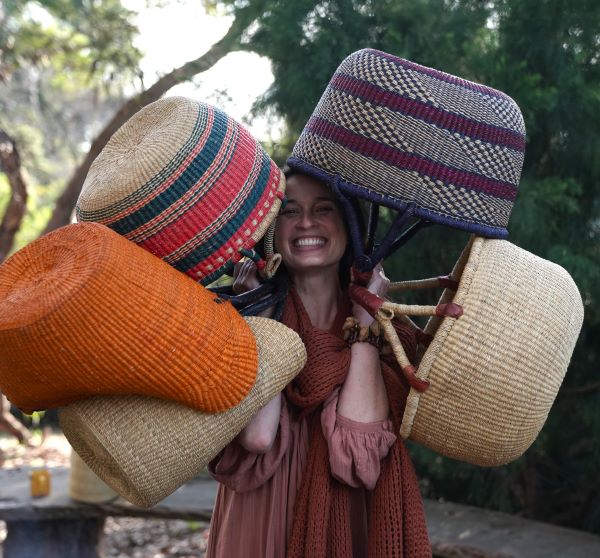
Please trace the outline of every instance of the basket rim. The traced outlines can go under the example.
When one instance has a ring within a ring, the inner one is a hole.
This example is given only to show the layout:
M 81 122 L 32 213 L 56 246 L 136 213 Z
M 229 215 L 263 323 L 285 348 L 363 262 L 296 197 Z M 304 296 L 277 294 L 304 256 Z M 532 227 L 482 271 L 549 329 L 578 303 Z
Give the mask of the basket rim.
M 481 260 L 481 254 L 486 238 L 473 235 L 461 253 L 451 274 L 454 278 L 460 272 L 458 287 L 453 297 L 451 290 L 445 288 L 440 298 L 440 302 L 451 301 L 462 306 L 468 294 Z M 422 380 L 427 380 L 432 367 L 443 348 L 446 340 L 458 319 L 446 317 L 441 319 L 432 341 L 423 356 L 416 372 L 416 377 Z M 400 429 L 400 435 L 405 439 L 410 437 L 420 401 L 421 393 L 411 387 L 408 395 Z M 465 254 L 469 255 L 465 260 Z

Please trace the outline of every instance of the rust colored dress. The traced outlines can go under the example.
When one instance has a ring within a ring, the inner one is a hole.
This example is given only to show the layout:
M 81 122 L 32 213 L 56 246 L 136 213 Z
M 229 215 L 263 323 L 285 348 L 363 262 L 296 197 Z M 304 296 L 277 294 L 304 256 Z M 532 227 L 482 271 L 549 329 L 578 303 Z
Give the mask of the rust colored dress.
M 291 530 L 294 506 L 308 452 L 310 416 L 299 419 L 293 408 L 287 404 L 283 394 L 279 429 L 273 447 L 266 454 L 254 454 L 247 451 L 234 440 L 211 464 L 209 469 L 213 477 L 220 482 L 211 523 L 206 558 L 285 558 L 288 535 Z M 338 388 L 317 412 L 321 412 L 321 424 L 328 447 L 331 474 L 339 481 L 353 487 L 351 499 L 351 514 L 353 558 L 367 556 L 367 509 L 370 493 L 379 478 L 381 460 L 385 458 L 396 440 L 391 421 L 360 423 L 337 414 Z

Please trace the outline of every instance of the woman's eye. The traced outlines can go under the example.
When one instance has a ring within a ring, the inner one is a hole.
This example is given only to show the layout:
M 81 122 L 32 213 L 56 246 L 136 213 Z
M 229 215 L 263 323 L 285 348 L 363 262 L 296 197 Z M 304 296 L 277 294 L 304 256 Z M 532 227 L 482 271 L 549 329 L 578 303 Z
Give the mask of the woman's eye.
M 291 216 L 299 214 L 299 210 L 295 208 L 291 208 L 287 207 L 279 212 L 279 215 L 284 216 Z
M 324 206 L 320 206 L 315 209 L 315 212 L 320 214 L 327 213 L 328 213 L 334 210 L 334 207 L 331 205 L 322 205 Z

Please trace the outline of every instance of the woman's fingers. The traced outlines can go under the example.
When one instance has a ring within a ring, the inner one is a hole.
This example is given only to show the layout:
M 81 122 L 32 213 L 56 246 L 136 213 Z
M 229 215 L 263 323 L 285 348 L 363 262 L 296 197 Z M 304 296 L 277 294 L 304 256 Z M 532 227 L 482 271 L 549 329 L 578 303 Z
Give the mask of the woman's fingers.
M 387 293 L 390 282 L 385 273 L 381 262 L 373 268 L 366 287 L 372 293 L 383 299 Z M 367 311 L 358 304 L 353 304 L 353 315 L 359 322 L 361 326 L 365 326 L 370 325 L 373 321 L 373 319 Z
M 236 295 L 254 289 L 260 285 L 260 281 L 258 277 L 258 271 L 256 265 L 252 259 L 244 259 L 234 265 L 232 290 Z
M 367 289 L 371 292 L 377 295 L 382 298 L 386 295 L 389 287 L 390 281 L 385 274 L 383 267 L 381 262 L 374 267 L 372 272 L 371 277 L 367 285 Z

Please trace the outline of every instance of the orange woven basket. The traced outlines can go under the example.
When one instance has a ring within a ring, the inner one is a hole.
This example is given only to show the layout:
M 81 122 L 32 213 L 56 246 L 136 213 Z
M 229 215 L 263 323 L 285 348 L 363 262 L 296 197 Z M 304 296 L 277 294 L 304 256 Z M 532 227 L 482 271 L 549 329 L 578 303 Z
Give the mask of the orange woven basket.
M 14 404 L 25 412 L 62 406 L 94 395 L 146 395 L 176 401 L 205 412 L 223 411 L 239 403 L 248 393 L 255 381 L 258 363 L 255 338 L 247 324 L 232 306 L 156 257 L 104 226 L 96 223 L 80 223 L 61 228 L 41 238 L 14 254 L 0 268 L 0 388 Z

